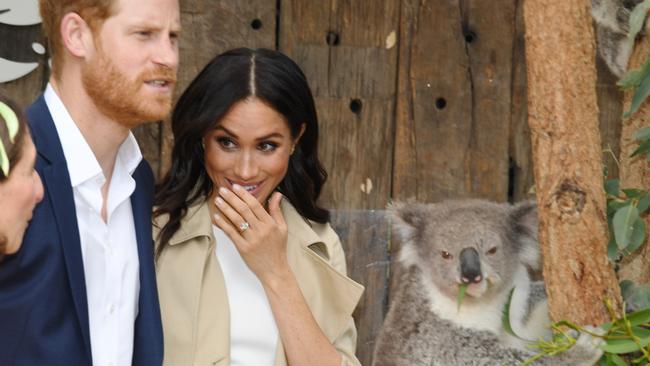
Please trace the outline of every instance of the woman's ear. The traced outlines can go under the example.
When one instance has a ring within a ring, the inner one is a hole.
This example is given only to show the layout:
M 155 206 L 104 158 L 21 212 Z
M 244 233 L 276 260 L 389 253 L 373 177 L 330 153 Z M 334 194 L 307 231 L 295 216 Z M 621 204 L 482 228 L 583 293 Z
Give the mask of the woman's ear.
M 306 123 L 302 123 L 300 127 L 300 130 L 293 142 L 295 146 L 296 145 L 298 144 L 300 139 L 304 133 L 306 129 Z
M 76 57 L 82 58 L 87 56 L 88 47 L 90 46 L 93 41 L 92 32 L 90 28 L 83 18 L 78 13 L 70 12 L 63 16 L 60 27 L 60 32 L 62 41 L 65 48 L 69 53 Z

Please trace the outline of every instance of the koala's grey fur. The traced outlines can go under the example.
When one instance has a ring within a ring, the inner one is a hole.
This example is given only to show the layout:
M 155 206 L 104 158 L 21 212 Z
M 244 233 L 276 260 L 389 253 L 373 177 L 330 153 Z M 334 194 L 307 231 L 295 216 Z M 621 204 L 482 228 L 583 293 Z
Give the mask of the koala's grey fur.
M 543 283 L 530 281 L 526 266 L 539 271 L 539 251 L 537 241 L 537 215 L 535 203 L 527 202 L 514 206 L 477 200 L 443 202 L 439 204 L 413 204 L 395 203 L 390 207 L 395 231 L 402 241 L 399 260 L 403 267 L 395 295 L 376 344 L 373 366 L 418 366 L 519 365 L 534 355 L 523 343 L 505 332 L 501 322 L 501 315 L 511 289 L 515 288 L 510 311 L 512 325 L 518 335 L 534 340 L 550 335 L 547 306 Z M 594 339 L 587 335 L 580 335 L 577 342 L 571 349 L 552 358 L 542 358 L 534 365 L 594 365 L 602 353 Z M 466 248 L 473 253 L 478 252 L 481 275 L 470 285 L 459 311 L 456 302 L 462 272 L 466 275 L 467 259 L 459 260 L 459 254 Z
M 636 5 L 644 0 L 592 0 L 592 15 L 597 25 L 596 29 L 597 33 L 598 51 L 600 55 L 613 73 L 618 77 L 622 77 L 627 69 L 628 62 L 632 52 L 633 44 L 627 40 L 629 29 L 629 23 L 630 13 Z

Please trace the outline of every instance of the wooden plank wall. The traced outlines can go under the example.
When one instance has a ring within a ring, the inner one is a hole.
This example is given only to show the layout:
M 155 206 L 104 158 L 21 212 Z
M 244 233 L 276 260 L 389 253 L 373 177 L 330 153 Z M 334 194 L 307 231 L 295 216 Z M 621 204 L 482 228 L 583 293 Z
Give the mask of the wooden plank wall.
M 280 49 L 300 64 L 310 81 L 318 109 L 321 130 L 320 153 L 330 177 L 321 198 L 322 205 L 332 209 L 334 225 L 347 251 L 349 275 L 366 286 L 366 292 L 355 315 L 359 332 L 358 355 L 364 365 L 371 364 L 373 346 L 389 303 L 389 278 L 398 279 L 394 258 L 400 244 L 390 237 L 390 220 L 383 209 L 392 200 L 440 201 L 447 198 L 478 197 L 501 201 L 515 201 L 525 198 L 533 186 L 527 113 L 523 25 L 520 0 L 181 0 L 182 21 L 181 56 L 178 94 L 213 56 L 232 47 L 262 47 Z M 30 46 L 32 42 L 43 42 L 38 26 L 16 27 L 0 24 L 0 57 L 22 62 L 37 61 L 42 66 L 26 77 L 0 85 L 0 91 L 7 93 L 27 106 L 43 88 L 48 77 L 47 55 L 35 55 Z M 621 94 L 614 85 L 615 79 L 599 60 L 598 89 L 603 146 L 619 154 Z M 167 121 L 141 125 L 135 131 L 145 155 L 159 175 L 166 171 L 173 142 Z M 604 159 L 611 174 L 618 175 L 613 158 Z

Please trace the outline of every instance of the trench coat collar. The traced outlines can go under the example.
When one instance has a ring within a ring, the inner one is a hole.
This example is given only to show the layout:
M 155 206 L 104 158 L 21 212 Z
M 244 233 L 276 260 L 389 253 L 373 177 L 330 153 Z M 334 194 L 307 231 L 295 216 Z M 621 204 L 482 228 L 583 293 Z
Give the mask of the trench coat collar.
M 303 218 L 285 198 L 281 204 L 282 212 L 288 227 L 287 252 L 289 263 L 294 272 L 304 297 L 315 319 L 328 339 L 333 343 L 350 323 L 351 315 L 359 300 L 364 288 L 333 268 L 328 262 L 333 247 L 340 245 L 336 233 L 327 225 L 313 223 Z M 215 241 L 207 202 L 205 198 L 190 207 L 182 221 L 181 227 L 169 240 L 169 246 L 205 245 L 205 256 L 214 256 Z M 198 294 L 204 288 L 214 288 L 219 285 L 218 290 L 202 293 L 207 303 L 221 304 L 210 314 L 216 319 L 229 319 L 229 310 L 227 301 L 223 303 L 223 297 L 226 293 L 222 278 L 216 279 L 222 274 L 218 263 L 215 259 L 214 263 L 217 276 L 206 278 L 204 271 L 209 270 L 209 266 L 203 267 L 188 283 L 196 285 L 193 291 Z M 222 331 L 227 328 L 213 327 L 202 337 L 207 344 L 218 344 L 218 349 L 209 356 L 213 365 L 230 365 L 230 343 L 229 334 Z M 286 366 L 286 358 L 281 340 L 279 340 L 276 350 L 275 366 Z M 154 230 L 159 229 L 167 222 L 166 215 L 155 219 Z M 197 296 L 187 296 L 188 300 Z
M 211 242 L 213 235 L 213 230 L 207 199 L 203 198 L 188 208 L 185 216 L 182 221 L 182 225 L 170 239 L 168 244 L 172 246 L 188 242 L 192 239 L 200 237 L 209 237 Z M 284 197 L 281 202 L 281 209 L 289 229 L 289 235 L 294 236 L 303 247 L 309 247 L 315 244 L 319 244 L 323 242 L 323 238 L 319 237 L 312 229 L 310 222 L 299 214 L 293 206 Z M 159 220 L 155 220 L 154 225 L 160 229 L 166 222 L 166 218 L 164 223 Z M 321 254 L 329 258 L 328 248 L 323 245 Z

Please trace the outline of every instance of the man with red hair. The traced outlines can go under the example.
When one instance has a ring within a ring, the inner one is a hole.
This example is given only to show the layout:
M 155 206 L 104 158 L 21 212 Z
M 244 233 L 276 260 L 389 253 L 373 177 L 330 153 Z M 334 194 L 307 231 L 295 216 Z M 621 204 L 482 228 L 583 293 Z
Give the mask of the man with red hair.
M 130 130 L 142 122 L 163 119 L 170 112 L 178 62 L 178 37 L 180 30 L 179 0 L 40 0 L 40 11 L 52 58 L 52 74 L 45 91 L 27 111 L 38 155 L 36 166 L 45 186 L 44 198 L 36 208 L 19 253 L 6 257 L 0 270 L 0 365 L 161 365 L 163 356 L 162 330 L 156 289 L 151 230 L 151 208 L 153 192 L 153 175 Z

